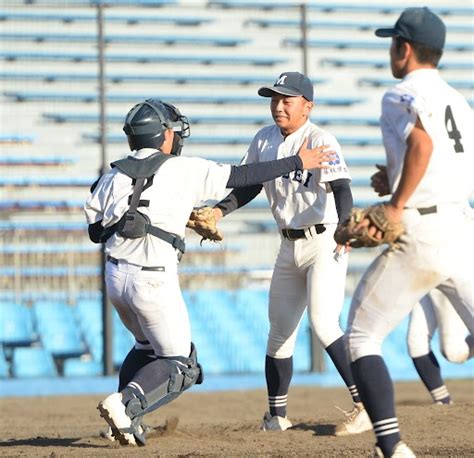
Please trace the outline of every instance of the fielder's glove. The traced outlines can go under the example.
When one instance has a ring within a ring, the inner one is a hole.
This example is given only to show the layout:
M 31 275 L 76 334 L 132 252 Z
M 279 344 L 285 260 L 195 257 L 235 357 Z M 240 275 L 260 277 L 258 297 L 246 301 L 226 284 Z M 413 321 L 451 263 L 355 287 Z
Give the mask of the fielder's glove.
M 353 208 L 349 220 L 342 224 L 338 225 L 334 235 L 334 239 L 338 244 L 343 245 L 348 244 L 352 247 L 356 248 L 365 247 L 375 247 L 384 244 L 389 244 L 392 248 L 396 248 L 396 243 L 399 238 L 404 232 L 404 228 L 402 223 L 389 221 L 384 204 L 379 204 L 363 209 L 357 208 Z M 373 236 L 369 235 L 367 226 L 357 230 L 356 226 L 366 218 L 369 219 L 371 225 L 375 226 L 382 234 L 382 238 L 379 239 Z
M 223 234 L 217 227 L 213 208 L 209 207 L 201 207 L 203 208 L 196 209 L 191 212 L 189 219 L 186 225 L 186 227 L 190 228 L 203 238 L 201 242 L 206 239 L 217 242 L 223 240 Z

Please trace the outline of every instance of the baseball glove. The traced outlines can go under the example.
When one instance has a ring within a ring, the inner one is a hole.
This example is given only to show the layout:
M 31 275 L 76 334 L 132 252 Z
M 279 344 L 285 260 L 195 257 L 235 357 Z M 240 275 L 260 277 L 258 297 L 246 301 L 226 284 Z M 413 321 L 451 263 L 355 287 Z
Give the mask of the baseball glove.
M 186 227 L 190 228 L 202 237 L 202 241 L 207 239 L 213 241 L 219 241 L 223 240 L 223 235 L 221 231 L 217 228 L 216 221 L 213 209 L 210 207 L 201 207 L 203 208 L 196 209 L 191 212 L 189 219 L 186 225 Z
M 367 209 L 353 208 L 349 220 L 337 227 L 334 236 L 335 241 L 341 245 L 349 244 L 352 248 L 369 247 L 375 247 L 384 244 L 389 244 L 392 248 L 396 248 L 396 243 L 399 238 L 404 232 L 403 224 L 389 221 L 384 204 L 369 206 Z M 369 219 L 371 225 L 375 226 L 382 234 L 382 238 L 379 239 L 373 236 L 369 235 L 367 226 L 357 230 L 356 226 L 366 218 Z

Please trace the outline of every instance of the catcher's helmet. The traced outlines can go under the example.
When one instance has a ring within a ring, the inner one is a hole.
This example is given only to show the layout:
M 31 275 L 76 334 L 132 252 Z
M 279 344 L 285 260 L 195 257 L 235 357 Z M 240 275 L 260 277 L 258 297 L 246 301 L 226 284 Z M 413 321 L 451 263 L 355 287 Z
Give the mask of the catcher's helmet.
M 144 102 L 137 104 L 130 110 L 125 119 L 123 129 L 128 139 L 129 145 L 132 150 L 137 150 L 143 148 L 150 148 L 159 149 L 164 141 L 163 133 L 167 129 L 172 129 L 175 133 L 175 137 L 171 154 L 180 155 L 183 143 L 183 139 L 190 136 L 190 127 L 187 118 L 181 114 L 177 108 L 170 104 L 154 99 L 149 99 Z

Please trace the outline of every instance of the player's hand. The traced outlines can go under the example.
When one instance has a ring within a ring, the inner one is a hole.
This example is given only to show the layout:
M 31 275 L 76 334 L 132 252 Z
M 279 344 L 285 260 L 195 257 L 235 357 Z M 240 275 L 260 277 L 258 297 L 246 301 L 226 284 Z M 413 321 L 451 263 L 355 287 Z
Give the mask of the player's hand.
M 390 189 L 388 180 L 387 169 L 385 165 L 375 164 L 378 171 L 371 176 L 371 185 L 375 192 L 381 197 L 390 194 Z
M 305 138 L 303 143 L 298 152 L 298 156 L 299 155 L 303 163 L 303 169 L 310 169 L 317 168 L 324 169 L 329 167 L 329 164 L 323 164 L 333 160 L 337 156 L 335 151 L 329 150 L 330 146 L 328 145 L 324 145 L 312 149 L 308 149 L 308 138 Z
M 221 209 L 217 207 L 213 207 L 213 211 L 215 220 L 217 223 L 223 216 L 223 214 Z

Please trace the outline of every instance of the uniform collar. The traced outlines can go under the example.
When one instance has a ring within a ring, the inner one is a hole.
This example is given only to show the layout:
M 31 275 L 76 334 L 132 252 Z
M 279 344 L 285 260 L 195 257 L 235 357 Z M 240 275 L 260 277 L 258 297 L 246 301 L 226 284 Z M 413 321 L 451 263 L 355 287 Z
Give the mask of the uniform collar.
M 161 150 L 159 150 L 152 148 L 143 148 L 135 151 L 134 152 L 133 156 L 138 159 L 143 159 L 150 156 L 155 153 Z
M 437 68 L 421 68 L 423 69 L 418 69 L 413 71 L 409 73 L 404 77 L 402 81 L 408 81 L 415 78 L 427 76 L 438 76 L 439 72 Z

